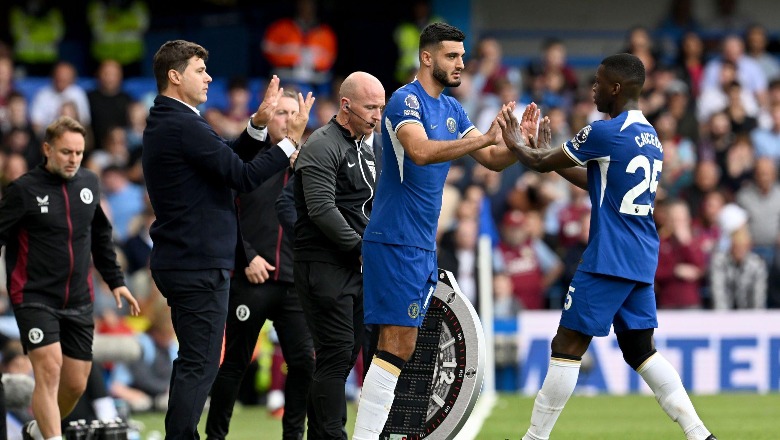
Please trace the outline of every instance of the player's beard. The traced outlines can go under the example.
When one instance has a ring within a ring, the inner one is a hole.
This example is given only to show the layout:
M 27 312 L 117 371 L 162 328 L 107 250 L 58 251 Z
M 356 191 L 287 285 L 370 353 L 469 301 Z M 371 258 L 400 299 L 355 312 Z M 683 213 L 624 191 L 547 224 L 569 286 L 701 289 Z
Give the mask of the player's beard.
M 438 64 L 434 63 L 432 77 L 437 80 L 441 84 L 445 87 L 458 87 L 461 83 L 461 79 L 455 80 L 451 80 L 448 75 L 448 73 L 444 70 L 439 68 Z

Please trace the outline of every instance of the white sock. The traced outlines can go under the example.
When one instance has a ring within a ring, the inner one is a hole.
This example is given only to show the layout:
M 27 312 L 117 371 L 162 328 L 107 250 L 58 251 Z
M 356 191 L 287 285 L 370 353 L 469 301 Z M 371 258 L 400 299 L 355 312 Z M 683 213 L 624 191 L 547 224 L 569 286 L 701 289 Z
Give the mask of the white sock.
M 268 411 L 274 411 L 284 407 L 285 403 L 285 398 L 283 390 L 276 389 L 268 392 L 266 404 Z
M 92 403 L 96 415 L 98 420 L 105 421 L 115 420 L 118 416 L 118 414 L 114 400 L 112 397 L 106 396 L 106 397 L 95 399 Z
M 657 401 L 670 418 L 681 426 L 688 440 L 703 440 L 711 434 L 704 425 L 698 416 L 676 370 L 660 353 L 655 353 L 639 367 L 638 372 L 654 393 Z
M 359 402 L 357 415 L 352 440 L 377 440 L 381 434 L 390 412 L 394 398 L 394 393 L 400 373 L 399 369 L 393 365 L 381 359 L 374 357 L 364 380 Z
M 531 425 L 522 440 L 547 440 L 556 421 L 575 388 L 580 370 L 581 361 L 556 358 L 552 358 L 542 386 L 536 397 L 531 418 Z
M 36 420 L 32 420 L 28 426 L 27 427 L 27 431 L 34 440 L 44 440 L 43 436 L 39 428 Z
M 63 440 L 62 436 L 53 436 L 55 437 L 51 437 L 45 440 Z

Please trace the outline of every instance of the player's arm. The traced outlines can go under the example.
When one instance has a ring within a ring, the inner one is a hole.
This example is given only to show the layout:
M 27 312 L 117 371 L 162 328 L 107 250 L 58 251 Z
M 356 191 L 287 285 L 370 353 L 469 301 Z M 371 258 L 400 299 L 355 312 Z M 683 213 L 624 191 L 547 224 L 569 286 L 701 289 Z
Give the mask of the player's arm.
M 428 138 L 424 128 L 420 123 L 414 122 L 402 124 L 397 130 L 397 136 L 406 153 L 416 165 L 426 165 L 454 160 L 472 152 L 496 144 L 500 138 L 500 130 L 498 124 L 493 124 L 488 132 L 484 134 L 476 133 L 470 137 L 471 132 L 461 139 L 445 141 L 432 140 Z
M 499 145 L 492 145 L 480 150 L 470 153 L 472 157 L 485 167 L 494 171 L 500 171 L 517 161 L 517 158 L 513 152 L 508 149 L 502 141 Z M 540 111 L 535 103 L 527 105 L 521 118 L 520 124 L 524 129 L 524 133 L 537 133 L 539 122 Z M 465 137 L 479 136 L 481 133 L 478 129 L 473 129 L 467 133 Z M 513 101 L 504 106 L 514 111 L 515 105 Z M 490 127 L 498 123 L 495 119 Z M 502 114 L 500 111 L 497 117 Z
M 551 131 L 549 119 L 545 117 L 541 124 L 538 139 L 534 138 L 533 134 L 527 132 L 525 127 L 518 121 L 509 109 L 505 107 L 497 119 L 498 123 L 502 130 L 502 136 L 506 145 L 515 155 L 520 163 L 535 171 L 544 173 L 552 171 L 556 171 L 563 177 L 580 188 L 587 189 L 587 175 L 585 169 L 571 169 L 579 164 L 565 152 L 563 146 L 556 148 L 551 148 Z

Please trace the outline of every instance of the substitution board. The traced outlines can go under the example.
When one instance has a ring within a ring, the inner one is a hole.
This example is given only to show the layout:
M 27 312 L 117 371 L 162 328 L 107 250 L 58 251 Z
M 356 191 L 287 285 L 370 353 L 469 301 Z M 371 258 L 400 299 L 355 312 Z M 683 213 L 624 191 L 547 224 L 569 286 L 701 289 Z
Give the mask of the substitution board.
M 482 325 L 474 308 L 460 290 L 451 272 L 439 269 L 439 280 L 427 312 L 419 331 L 415 351 L 411 359 L 403 368 L 397 384 L 394 401 L 386 424 L 380 438 L 384 440 L 408 440 L 427 439 L 444 440 L 453 439 L 466 421 L 476 403 L 482 385 L 485 365 L 485 340 Z

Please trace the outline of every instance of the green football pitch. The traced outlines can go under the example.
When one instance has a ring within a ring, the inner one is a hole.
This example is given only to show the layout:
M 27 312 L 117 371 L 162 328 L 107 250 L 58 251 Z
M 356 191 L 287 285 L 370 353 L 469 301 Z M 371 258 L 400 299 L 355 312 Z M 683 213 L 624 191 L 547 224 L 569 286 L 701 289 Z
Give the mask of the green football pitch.
M 551 436 L 553 440 L 575 439 L 580 440 L 670 440 L 685 439 L 677 424 L 670 421 L 657 404 L 652 396 L 642 395 L 625 396 L 574 396 L 568 403 Z M 710 396 L 694 396 L 692 400 L 700 416 L 720 440 L 780 440 L 780 394 L 759 395 L 753 394 L 723 394 Z M 527 427 L 533 402 L 533 398 L 501 393 L 495 405 L 476 438 L 482 440 L 519 440 Z M 236 407 L 228 438 L 232 440 L 281 439 L 281 422 L 269 416 L 263 407 Z M 137 414 L 132 417 L 146 425 L 141 438 L 156 438 L 152 431 L 163 432 L 163 414 Z M 350 404 L 347 427 L 350 434 L 355 415 L 355 406 Z M 205 420 L 205 413 L 200 426 L 202 437 Z

